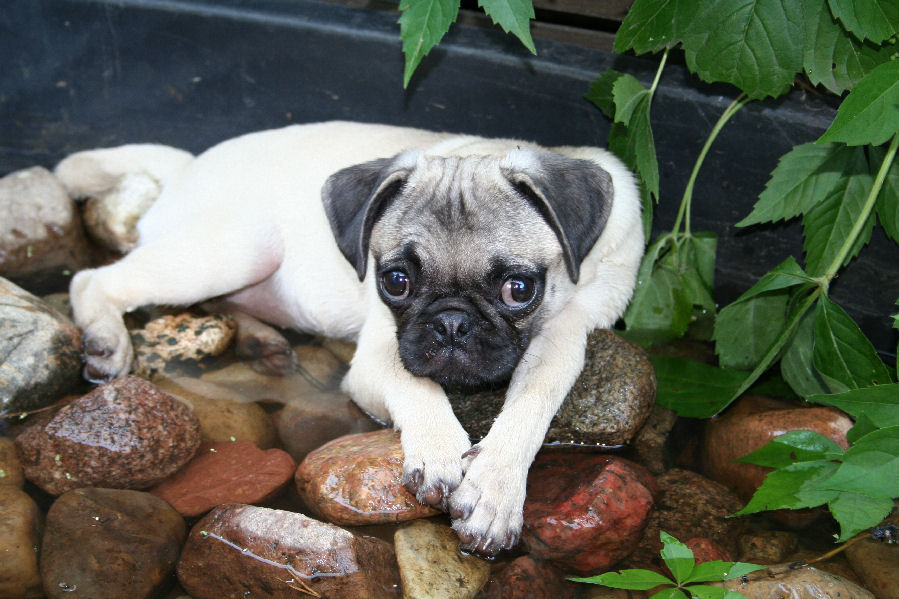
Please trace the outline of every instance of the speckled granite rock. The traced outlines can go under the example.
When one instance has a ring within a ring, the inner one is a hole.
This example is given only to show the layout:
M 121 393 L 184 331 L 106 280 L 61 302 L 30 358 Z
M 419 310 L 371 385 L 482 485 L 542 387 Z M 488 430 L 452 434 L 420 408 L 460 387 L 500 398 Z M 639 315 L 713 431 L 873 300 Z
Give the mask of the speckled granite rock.
M 401 482 L 403 456 L 398 433 L 388 429 L 366 433 L 348 435 L 334 440 L 307 455 L 298 468 L 295 477 L 297 489 L 306 506 L 320 518 L 341 525 L 354 525 L 397 522 L 430 516 L 439 513 L 435 508 L 418 503 L 414 496 L 405 489 Z
M 560 571 L 548 563 L 536 560 L 529 556 L 523 556 L 514 560 L 492 575 L 488 583 L 476 599 L 572 599 L 579 589 L 575 583 L 566 581 Z
M 38 562 L 42 524 L 42 515 L 35 501 L 23 491 L 13 485 L 0 485 L 0 599 L 35 599 L 43 597 L 41 577 L 38 567 Z
M 130 332 L 135 354 L 133 372 L 143 378 L 151 379 L 165 370 L 168 363 L 174 361 L 197 361 L 206 357 L 219 355 L 227 348 L 235 336 L 236 326 L 231 318 L 220 314 L 214 314 L 199 316 L 188 313 L 174 315 L 166 315 L 148 322 L 144 327 Z
M 533 557 L 553 562 L 567 572 L 581 574 L 604 571 L 637 548 L 653 504 L 657 487 L 652 475 L 642 467 L 617 456 L 559 451 L 540 453 L 529 471 L 522 540 Z
M 788 564 L 772 566 L 767 570 L 758 571 L 741 578 L 714 584 L 741 594 L 748 599 L 781 599 L 787 597 L 791 599 L 874 599 L 874 595 L 867 590 L 843 578 L 810 566 L 792 567 Z
M 218 505 L 229 503 L 260 503 L 274 496 L 286 486 L 292 478 L 297 465 L 289 454 L 279 449 L 269 449 L 264 451 L 247 441 L 202 444 L 193 459 L 175 474 L 153 488 L 150 492 L 165 500 L 184 516 L 198 516 Z
M 0 486 L 7 485 L 22 488 L 24 481 L 23 467 L 19 458 L 12 439 L 5 437 L 0 437 Z
M 0 322 L 2 326 L 0 337 L 0 411 L 16 412 L 33 410 L 50 404 L 60 395 L 80 382 L 81 363 L 81 332 L 71 321 L 50 307 L 38 298 L 5 279 L 0 278 Z
M 646 419 L 655 401 L 656 382 L 654 369 L 643 349 L 608 330 L 595 330 L 588 338 L 584 369 L 549 427 L 544 443 L 583 444 L 617 446 L 630 440 Z M 504 399 L 504 390 L 471 394 L 451 393 L 450 400 L 457 417 L 473 439 L 483 439 L 500 410 Z
M 40 566 L 45 591 L 50 599 L 68 598 L 113 599 L 149 599 L 157 596 L 174 582 L 174 571 L 180 548 L 186 537 L 186 526 L 182 517 L 164 501 L 147 493 L 130 490 L 89 488 L 73 490 L 59 497 L 49 509 L 43 542 Z
M 220 599 L 224 597 L 265 597 L 271 599 L 294 599 L 310 595 L 309 589 L 322 598 L 387 599 L 401 596 L 399 589 L 400 582 L 393 549 L 387 542 L 370 537 L 355 535 L 339 527 L 314 520 L 298 513 L 238 504 L 229 504 L 215 508 L 194 526 L 182 551 L 177 571 L 181 586 L 195 599 Z
M 416 520 L 398 529 L 394 535 L 394 542 L 402 585 L 404 599 L 472 599 L 487 581 L 490 571 L 489 563 L 476 557 L 460 553 L 458 535 L 448 526 L 427 520 Z
M 57 495 L 79 487 L 148 488 L 177 470 L 192 457 L 200 442 L 199 424 L 189 407 L 136 376 L 125 376 L 101 386 L 64 407 L 45 425 L 32 427 L 15 439 L 27 478 L 49 493 Z

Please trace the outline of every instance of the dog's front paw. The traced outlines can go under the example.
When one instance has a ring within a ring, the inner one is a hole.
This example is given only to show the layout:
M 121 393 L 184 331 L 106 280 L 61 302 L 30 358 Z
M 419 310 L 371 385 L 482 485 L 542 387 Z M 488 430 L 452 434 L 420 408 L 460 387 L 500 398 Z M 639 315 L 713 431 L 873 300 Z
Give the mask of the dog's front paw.
M 103 383 L 129 373 L 133 357 L 133 350 L 129 334 L 123 323 L 105 321 L 92 324 L 84 328 L 82 336 L 82 357 L 85 364 L 83 371 L 84 378 L 93 383 Z
M 462 481 L 462 455 L 470 448 L 470 439 L 460 425 L 451 430 L 435 433 L 429 430 L 424 434 L 415 434 L 411 431 L 402 433 L 402 442 L 404 454 L 404 461 L 402 482 L 409 491 L 415 495 L 418 501 L 447 511 L 449 497 Z
M 449 500 L 449 512 L 453 522 L 453 527 L 460 539 L 462 550 L 486 557 L 494 557 L 500 550 L 513 548 L 519 539 L 523 521 L 522 512 L 525 494 L 527 468 L 523 469 L 487 447 L 476 445 L 466 455 L 467 466 L 464 478 Z

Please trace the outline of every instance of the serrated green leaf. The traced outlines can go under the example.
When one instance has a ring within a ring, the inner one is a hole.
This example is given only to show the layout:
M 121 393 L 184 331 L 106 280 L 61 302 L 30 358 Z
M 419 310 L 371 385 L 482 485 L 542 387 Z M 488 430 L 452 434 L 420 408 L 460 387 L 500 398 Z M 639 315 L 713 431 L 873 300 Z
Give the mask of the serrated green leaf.
M 766 568 L 766 566 L 759 565 L 740 562 L 733 562 L 717 560 L 713 560 L 697 564 L 696 565 L 685 583 L 722 581 L 740 577 L 751 572 Z
M 871 343 L 851 318 L 841 307 L 825 296 L 818 301 L 815 316 L 815 345 L 813 355 L 813 362 L 816 370 L 824 376 L 842 383 L 850 389 L 855 389 L 891 383 L 891 375 Z
M 818 394 L 827 394 L 835 392 L 814 368 L 813 358 L 814 350 L 814 312 L 808 312 L 802 317 L 795 334 L 783 355 L 780 364 L 781 374 L 784 379 L 797 394 L 802 397 Z
M 803 218 L 805 240 L 804 245 L 806 256 L 806 271 L 812 275 L 821 275 L 831 266 L 856 221 L 861 217 L 867 197 L 873 186 L 873 180 L 862 148 L 847 148 L 849 154 L 840 178 L 819 202 L 806 212 Z M 867 217 L 865 226 L 854 243 L 853 251 L 849 252 L 841 266 L 845 266 L 869 240 L 874 224 L 873 213 Z
M 876 208 L 878 219 L 884 231 L 894 242 L 899 243 L 899 162 L 894 159 L 886 176 L 877 200 Z M 870 171 L 876 173 L 886 156 L 886 150 L 882 147 L 870 148 Z
M 724 580 L 730 580 L 735 579 L 756 571 L 765 569 L 769 566 L 742 562 L 735 562 L 729 570 Z
M 683 266 L 681 271 L 684 276 L 686 290 L 693 304 L 714 311 L 715 305 L 712 295 L 714 280 L 715 261 L 717 244 L 717 237 L 714 233 L 706 232 L 688 234 L 683 241 L 679 252 Z
M 596 576 L 584 578 L 568 578 L 573 581 L 601 585 L 613 588 L 633 590 L 648 590 L 661 585 L 671 585 L 675 583 L 661 574 L 654 571 L 642 569 L 630 569 L 617 572 L 607 572 Z
M 653 594 L 649 599 L 688 599 L 687 593 L 678 588 L 668 588 L 659 591 Z
M 835 120 L 818 142 L 841 142 L 851 145 L 881 145 L 894 136 L 899 130 L 899 60 L 893 60 L 877 66 L 858 82 L 840 106 Z
M 862 40 L 869 39 L 876 43 L 880 43 L 889 38 L 899 33 L 899 5 L 893 0 L 828 0 L 832 14 L 843 23 L 844 27 Z
M 858 493 L 873 497 L 884 497 L 888 498 L 899 497 L 899 456 L 875 450 L 852 453 L 847 452 L 838 468 L 830 476 L 819 479 L 806 485 L 804 490 L 813 490 L 823 492 L 831 492 L 837 495 L 844 493 Z
M 847 432 L 847 439 L 850 443 L 854 443 L 866 435 L 879 429 L 877 425 L 867 414 L 861 413 L 855 420 L 854 426 Z
M 800 0 L 803 9 L 806 35 L 805 39 L 803 64 L 810 81 L 815 85 L 821 84 L 829 90 L 838 95 L 851 88 L 861 79 L 878 65 L 889 60 L 898 51 L 895 42 L 881 45 L 868 41 L 860 41 L 845 31 L 825 5 L 825 0 Z
M 627 337 L 639 343 L 657 343 L 670 340 L 683 335 L 688 326 L 692 306 L 682 288 L 676 268 L 672 267 L 670 255 L 673 242 L 671 238 L 660 238 L 649 247 L 642 260 L 633 297 L 624 315 Z
M 695 562 L 693 551 L 683 543 L 671 535 L 664 531 L 660 531 L 660 536 L 663 546 L 660 554 L 669 570 L 670 570 L 678 584 L 683 584 L 694 568 Z
M 715 351 L 719 358 L 720 365 L 725 368 L 750 369 L 760 361 L 782 330 L 786 320 L 788 294 L 785 290 L 754 296 L 747 300 L 734 302 L 721 310 L 715 321 L 713 337 L 715 344 Z
M 675 411 L 682 417 L 693 418 L 708 418 L 715 415 L 728 405 L 735 391 L 743 382 L 746 376 L 745 372 L 722 369 L 685 359 L 658 355 L 649 355 L 655 368 L 658 382 L 657 401 L 662 406 Z
M 632 49 L 636 54 L 652 53 L 676 46 L 681 40 L 687 28 L 694 19 L 699 3 L 694 0 L 636 0 L 629 10 L 616 35 L 613 49 L 620 54 Z
M 613 95 L 616 105 L 616 113 L 617 127 L 613 125 L 609 140 L 609 149 L 624 161 L 636 174 L 651 195 L 657 199 L 659 194 L 659 182 L 658 165 L 650 119 L 650 110 L 651 96 L 647 93 L 642 94 L 630 105 L 624 106 L 629 98 L 622 94 L 615 98 L 615 88 L 630 87 L 622 83 L 632 76 L 626 75 L 614 81 Z M 627 124 L 623 130 L 618 114 L 624 108 L 629 116 Z
M 792 256 L 791 256 L 767 273 L 754 285 L 740 296 L 736 301 L 744 301 L 761 294 L 784 289 L 799 285 L 815 283 L 815 279 L 805 273 Z
M 403 52 L 405 54 L 404 87 L 407 87 L 412 75 L 424 56 L 438 43 L 456 20 L 461 0 L 401 0 L 399 8 L 402 14 L 399 20 Z
M 537 54 L 530 32 L 530 21 L 535 17 L 532 0 L 478 0 L 479 5 L 495 24 L 500 26 L 505 32 L 514 34 L 531 53 Z
M 893 506 L 893 500 L 888 497 L 872 497 L 859 493 L 841 493 L 832 501 L 828 505 L 831 513 L 840 525 L 842 531 L 837 542 L 845 542 L 860 532 L 877 525 L 891 513 Z
M 608 70 L 591 82 L 590 86 L 585 98 L 597 106 L 603 113 L 606 116 L 614 121 L 616 111 L 612 92 L 615 82 L 620 78 L 626 76 L 622 73 L 614 70 Z
M 868 417 L 880 427 L 899 426 L 899 384 L 882 384 L 876 386 L 851 390 L 837 394 L 808 396 L 808 401 L 835 407 L 849 414 L 857 420 L 864 416 Z
M 838 464 L 828 461 L 817 461 L 813 462 L 800 462 L 768 473 L 762 484 L 756 491 L 746 506 L 734 515 L 742 515 L 763 511 L 782 509 L 796 509 L 821 505 L 833 498 L 836 492 L 824 492 L 818 491 L 803 494 L 803 487 L 809 482 L 829 476 L 838 468 Z
M 843 449 L 828 437 L 811 431 L 803 430 L 792 430 L 769 441 L 766 445 L 751 453 L 734 461 L 775 468 L 780 468 L 799 462 L 829 460 L 839 458 L 843 453 Z
M 776 0 L 712 0 L 702 3 L 702 8 L 697 12 L 683 37 L 683 46 L 688 68 L 707 82 L 727 82 L 737 86 L 752 99 L 760 99 L 769 96 L 777 96 L 787 91 L 792 85 L 795 74 L 801 69 L 803 33 L 801 12 L 798 3 Z
M 855 454 L 876 450 L 896 456 L 899 456 L 899 425 L 895 425 L 876 429 L 869 432 L 853 441 L 853 445 L 846 453 L 847 456 L 855 456 Z
M 649 98 L 649 90 L 632 75 L 626 74 L 613 81 L 612 94 L 616 109 L 614 120 L 627 126 L 629 126 L 635 111 L 638 110 L 644 100 Z
M 736 225 L 742 227 L 755 224 L 789 219 L 807 212 L 832 194 L 833 190 L 845 175 L 866 172 L 859 170 L 858 153 L 839 144 L 820 144 L 811 143 L 796 146 L 781 158 L 752 212 Z

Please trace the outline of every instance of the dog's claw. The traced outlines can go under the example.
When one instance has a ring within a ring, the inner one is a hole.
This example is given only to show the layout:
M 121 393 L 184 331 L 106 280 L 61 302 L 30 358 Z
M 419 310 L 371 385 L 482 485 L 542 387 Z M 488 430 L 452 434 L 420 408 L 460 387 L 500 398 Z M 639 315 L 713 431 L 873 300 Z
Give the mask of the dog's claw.
M 84 341 L 82 345 L 83 352 L 85 356 L 104 358 L 108 358 L 113 354 L 113 350 L 106 344 L 99 341 L 93 337 L 87 337 Z
M 424 475 L 421 469 L 414 469 L 407 475 L 403 477 L 403 484 L 408 491 L 414 495 L 417 495 L 424 482 Z

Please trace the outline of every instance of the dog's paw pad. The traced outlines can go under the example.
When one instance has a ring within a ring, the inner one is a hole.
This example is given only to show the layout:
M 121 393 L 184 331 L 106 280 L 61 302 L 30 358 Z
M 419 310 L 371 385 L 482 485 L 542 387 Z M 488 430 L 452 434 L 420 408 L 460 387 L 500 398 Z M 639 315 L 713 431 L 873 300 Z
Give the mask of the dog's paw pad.
M 82 339 L 82 358 L 84 362 L 83 377 L 93 383 L 104 383 L 125 374 L 129 371 L 131 359 L 131 346 L 127 339 L 127 332 L 124 339 L 120 339 L 113 335 L 101 335 L 84 332 Z

